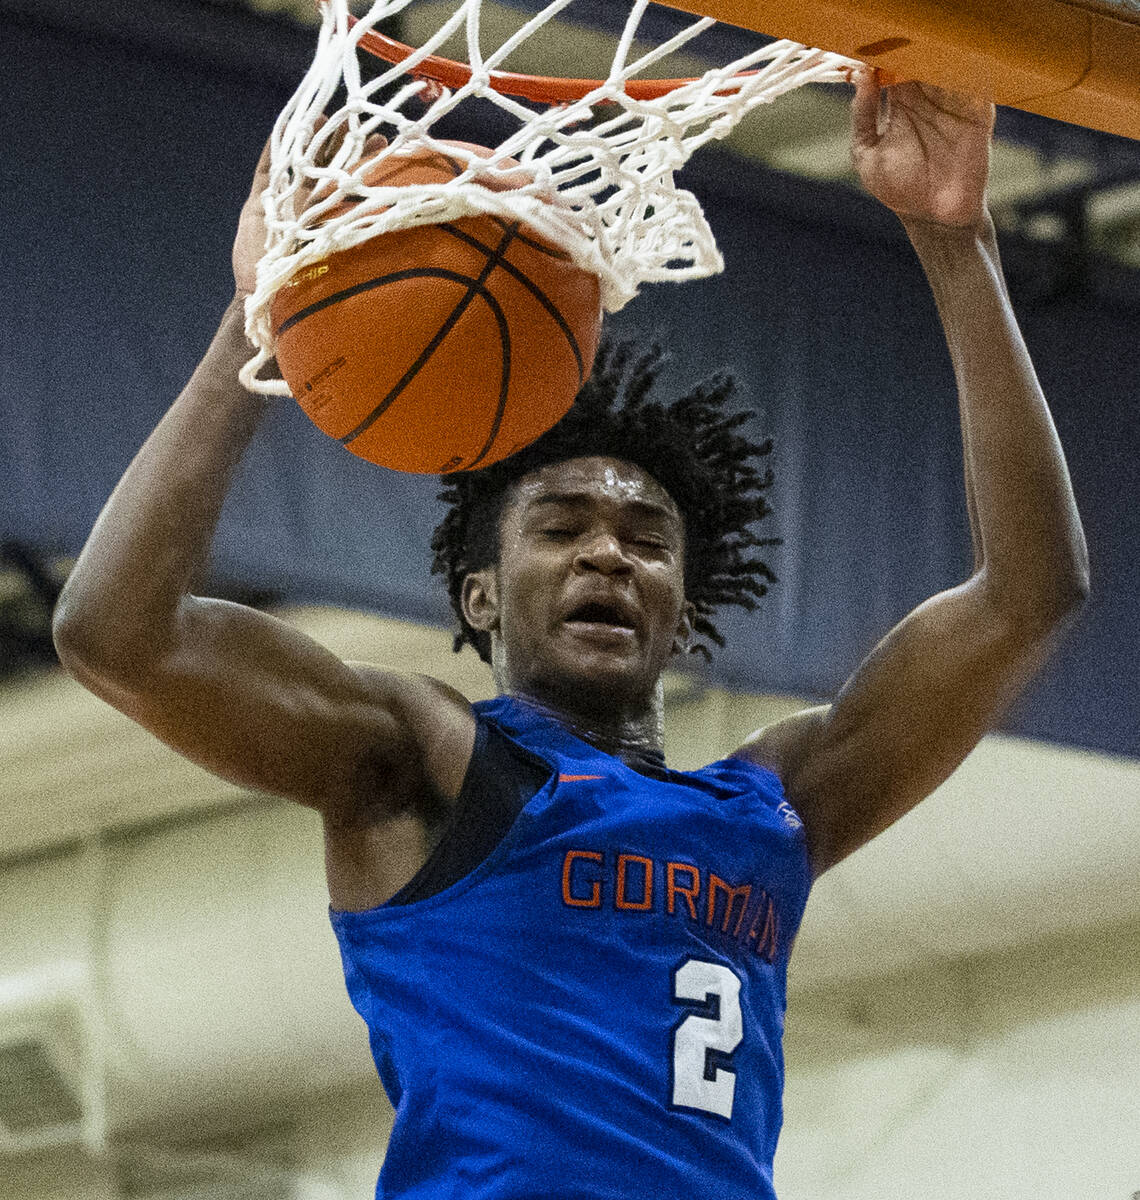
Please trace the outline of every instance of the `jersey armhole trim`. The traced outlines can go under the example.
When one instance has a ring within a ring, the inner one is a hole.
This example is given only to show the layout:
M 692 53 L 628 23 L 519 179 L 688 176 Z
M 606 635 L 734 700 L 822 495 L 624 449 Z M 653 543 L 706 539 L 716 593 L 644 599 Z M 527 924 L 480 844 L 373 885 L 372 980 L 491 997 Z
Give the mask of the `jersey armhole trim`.
M 507 837 L 525 806 L 555 777 L 556 767 L 509 737 L 489 717 L 477 716 L 475 739 L 460 791 L 436 846 L 416 874 L 379 908 L 397 910 L 443 894 L 472 874 L 488 860 Z M 511 786 L 512 773 L 498 760 L 508 757 L 523 760 L 534 769 L 530 779 L 514 777 L 521 786 Z M 490 832 L 478 830 L 490 820 Z M 488 758 L 497 760 L 489 768 Z

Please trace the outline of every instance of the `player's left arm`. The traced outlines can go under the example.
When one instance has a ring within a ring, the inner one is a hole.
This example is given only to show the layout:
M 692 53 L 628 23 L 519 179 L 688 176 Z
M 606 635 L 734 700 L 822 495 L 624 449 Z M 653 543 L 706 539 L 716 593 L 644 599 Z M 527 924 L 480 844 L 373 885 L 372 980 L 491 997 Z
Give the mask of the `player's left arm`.
M 870 75 L 859 78 L 853 112 L 855 161 L 866 188 L 899 215 L 927 273 L 947 339 L 958 386 L 968 508 L 975 553 L 974 569 L 967 581 L 924 602 L 887 635 L 850 678 L 832 704 L 808 710 L 756 733 L 737 753 L 775 769 L 783 781 L 788 799 L 804 819 L 814 871 L 819 874 L 896 821 L 949 776 L 1038 671 L 1089 594 L 1087 550 L 1061 446 L 1006 293 L 985 194 L 994 113 L 992 106 L 911 82 L 888 89 L 888 112 L 880 114 L 880 88 Z

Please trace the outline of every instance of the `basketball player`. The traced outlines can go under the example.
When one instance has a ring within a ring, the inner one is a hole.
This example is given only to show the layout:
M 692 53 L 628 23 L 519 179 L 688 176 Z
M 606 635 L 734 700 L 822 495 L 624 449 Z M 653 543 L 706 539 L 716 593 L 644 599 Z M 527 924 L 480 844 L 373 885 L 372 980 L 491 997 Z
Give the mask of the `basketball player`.
M 984 198 L 993 108 L 915 84 L 891 88 L 886 113 L 870 75 L 859 79 L 854 105 L 854 161 L 867 188 L 899 215 L 933 286 L 957 376 L 975 566 L 967 581 L 926 601 L 890 632 L 832 701 L 760 730 L 730 757 L 692 774 L 669 771 L 662 756 L 661 673 L 674 655 L 720 638 L 711 617 L 721 603 L 751 603 L 767 577 L 749 525 L 767 511 L 753 447 L 721 411 L 729 386 L 718 380 L 667 406 L 650 399 L 657 359 L 608 350 L 569 421 L 514 459 L 469 477 L 453 477 L 434 548 L 467 640 L 490 662 L 502 697 L 476 706 L 438 682 L 339 660 L 280 621 L 242 606 L 190 596 L 235 465 L 260 419 L 263 401 L 241 391 L 236 372 L 248 355 L 240 311 L 262 243 L 256 180 L 234 248 L 238 294 L 190 383 L 135 459 L 104 510 L 64 592 L 55 627 L 62 661 L 82 682 L 178 750 L 231 782 L 313 806 L 323 817 L 332 917 L 353 1002 L 368 1024 L 378 1069 L 397 1113 L 377 1194 L 394 1198 L 771 1199 L 771 1165 L 781 1118 L 784 969 L 812 880 L 899 818 L 950 774 L 1039 668 L 1087 594 L 1086 550 L 1059 442 L 1009 306 Z

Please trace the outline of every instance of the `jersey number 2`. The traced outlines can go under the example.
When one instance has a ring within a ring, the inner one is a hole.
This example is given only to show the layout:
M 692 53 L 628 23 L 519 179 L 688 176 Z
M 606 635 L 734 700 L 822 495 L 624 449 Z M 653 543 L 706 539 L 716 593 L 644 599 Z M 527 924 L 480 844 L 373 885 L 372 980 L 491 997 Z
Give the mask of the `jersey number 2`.
M 742 1039 L 742 1019 L 739 997 L 741 982 L 736 973 L 723 964 L 696 959 L 687 959 L 676 971 L 674 977 L 674 999 L 708 1003 L 712 996 L 718 997 L 718 1014 L 714 1017 L 691 1014 L 683 1019 L 675 1030 L 673 1048 L 673 1105 L 702 1110 L 731 1119 L 736 1079 L 735 1072 L 717 1068 L 707 1077 L 708 1051 L 715 1050 L 731 1055 Z

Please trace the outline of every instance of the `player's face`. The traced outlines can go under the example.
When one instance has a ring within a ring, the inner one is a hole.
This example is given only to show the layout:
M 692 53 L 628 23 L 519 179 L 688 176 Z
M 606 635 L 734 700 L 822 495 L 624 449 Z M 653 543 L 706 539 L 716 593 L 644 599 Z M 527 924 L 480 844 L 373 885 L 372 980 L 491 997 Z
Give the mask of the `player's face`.
M 609 457 L 583 457 L 544 467 L 520 480 L 501 518 L 499 564 L 494 573 L 496 621 L 493 631 L 498 681 L 508 689 L 574 705 L 586 701 L 591 707 L 638 704 L 648 699 L 677 645 L 687 637 L 691 610 L 684 597 L 684 531 L 682 518 L 669 494 L 643 469 Z

